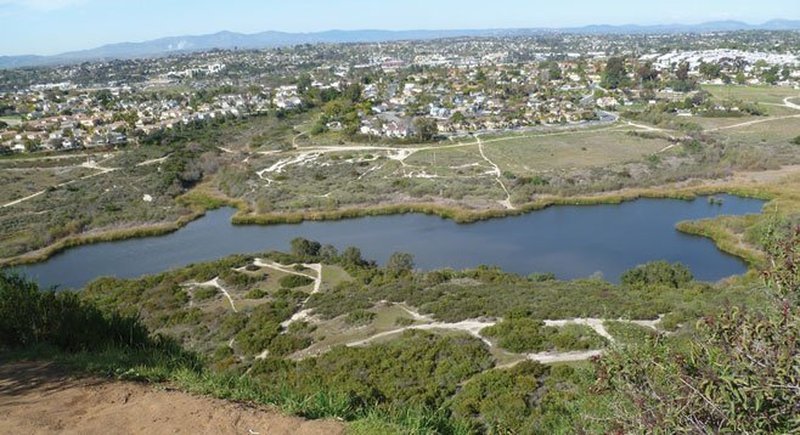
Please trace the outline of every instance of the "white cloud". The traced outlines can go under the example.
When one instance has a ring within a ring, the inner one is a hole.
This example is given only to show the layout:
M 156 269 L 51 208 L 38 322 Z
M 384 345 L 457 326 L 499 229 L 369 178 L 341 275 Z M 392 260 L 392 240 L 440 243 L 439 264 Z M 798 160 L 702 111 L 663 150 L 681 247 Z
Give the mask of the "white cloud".
M 52 11 L 66 8 L 72 6 L 84 4 L 89 0 L 0 0 L 0 7 L 5 6 L 16 6 L 39 11 Z

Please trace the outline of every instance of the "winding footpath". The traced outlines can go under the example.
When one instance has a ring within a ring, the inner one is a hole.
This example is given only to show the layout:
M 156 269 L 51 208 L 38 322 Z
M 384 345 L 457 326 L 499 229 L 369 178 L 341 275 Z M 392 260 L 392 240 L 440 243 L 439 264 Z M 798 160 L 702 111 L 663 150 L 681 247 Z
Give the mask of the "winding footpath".
M 714 132 L 740 128 L 775 121 L 800 118 L 800 114 L 796 115 L 791 115 L 775 117 L 766 117 L 768 118 L 749 121 L 732 125 L 720 127 L 713 129 L 707 131 Z M 776 104 L 779 107 L 783 107 L 795 110 L 800 110 L 800 105 L 792 102 L 792 100 L 798 97 L 788 97 L 783 100 L 783 105 Z
M 233 299 L 229 292 L 222 286 L 220 282 L 219 277 L 209 281 L 204 283 L 200 283 L 192 282 L 184 284 L 185 287 L 209 287 L 218 289 L 228 300 L 232 309 L 235 314 L 239 312 L 237 309 Z
M 303 264 L 302 266 L 314 271 L 315 275 L 301 272 L 291 269 L 296 265 L 282 265 L 274 262 L 261 259 L 255 259 L 253 265 L 262 268 L 266 268 L 276 270 L 288 274 L 310 278 L 314 281 L 313 289 L 310 295 L 303 301 L 299 310 L 293 314 L 291 318 L 281 323 L 281 327 L 285 330 L 289 328 L 292 324 L 309 319 L 312 310 L 305 308 L 311 297 L 321 291 L 322 281 L 322 272 L 323 268 L 322 264 Z M 266 350 L 255 356 L 255 359 L 262 360 L 267 358 L 269 354 L 269 350 Z
M 429 323 L 408 326 L 378 333 L 365 339 L 354 341 L 346 344 L 347 347 L 361 347 L 369 345 L 378 340 L 396 335 L 411 330 L 421 330 L 425 331 L 442 330 L 465 332 L 483 342 L 490 348 L 496 348 L 495 344 L 481 335 L 481 330 L 497 325 L 496 321 L 468 320 L 455 323 L 436 322 L 429 316 L 423 315 L 403 304 L 399 304 L 398 306 L 405 311 L 415 320 Z M 602 355 L 604 351 L 602 348 L 584 351 L 554 352 L 546 352 L 526 354 L 521 354 L 525 359 L 546 364 L 583 361 Z M 612 344 L 616 344 L 616 340 L 604 327 L 605 319 L 589 318 L 574 318 L 576 319 L 552 320 L 545 320 L 544 325 L 551 327 L 563 327 L 567 325 L 581 325 L 589 327 Z M 612 319 L 618 322 L 632 324 L 656 330 L 661 319 L 656 320 L 636 320 Z M 517 363 L 513 363 L 499 368 L 508 368 Z
M 476 136 L 480 154 L 485 161 L 494 168 L 491 172 L 495 177 L 495 179 L 507 196 L 505 200 L 500 201 L 501 205 L 510 210 L 515 210 L 516 208 L 513 204 L 511 198 L 511 194 L 502 179 L 502 171 L 498 165 L 488 158 L 485 153 L 483 141 L 481 140 L 480 136 Z

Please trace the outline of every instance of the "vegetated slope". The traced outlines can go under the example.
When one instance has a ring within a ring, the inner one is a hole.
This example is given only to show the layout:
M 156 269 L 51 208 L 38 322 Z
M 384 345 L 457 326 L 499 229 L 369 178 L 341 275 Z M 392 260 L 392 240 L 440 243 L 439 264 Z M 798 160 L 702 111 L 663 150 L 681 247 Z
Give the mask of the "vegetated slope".
M 95 378 L 74 378 L 65 371 L 47 363 L 18 362 L 0 365 L 0 433 L 24 433 L 28 434 L 63 433 L 97 434 L 116 433 L 203 433 L 226 434 L 303 434 L 307 435 L 338 434 L 345 432 L 342 424 L 330 421 L 307 421 L 300 418 L 282 415 L 273 410 L 191 395 L 180 391 L 157 388 L 149 385 Z
M 40 292 L 36 285 L 0 272 L 0 345 L 17 353 L 16 360 L 27 352 L 80 369 L 122 378 L 154 381 L 188 391 L 243 402 L 277 406 L 289 413 L 312 419 L 342 418 L 355 433 L 651 433 L 655 427 L 669 432 L 704 433 L 715 427 L 740 432 L 794 433 L 800 425 L 795 393 L 800 356 L 796 344 L 800 315 L 795 308 L 800 282 L 796 260 L 800 249 L 800 231 L 784 220 L 768 227 L 759 245 L 768 257 L 767 290 L 751 277 L 711 286 L 694 282 L 685 268 L 660 261 L 627 272 L 618 287 L 595 279 L 562 284 L 545 275 L 522 277 L 487 268 L 462 272 L 446 271 L 416 273 L 409 255 L 395 254 L 384 269 L 363 260 L 353 247 L 339 254 L 333 247 L 297 238 L 292 253 L 259 258 L 240 256 L 137 280 L 100 280 L 81 294 Z M 615 344 L 599 351 L 594 364 L 545 365 L 523 358 L 510 362 L 498 347 L 525 352 L 549 348 L 592 348 L 607 341 Z M 565 315 L 598 313 L 608 320 L 634 313 L 642 316 L 671 313 L 646 329 L 630 327 L 655 323 L 584 319 L 594 332 L 552 320 Z M 431 326 L 433 319 L 477 318 L 484 320 L 463 323 L 493 326 L 476 331 L 413 327 Z M 398 335 L 356 346 L 351 340 L 371 328 L 395 329 L 401 327 Z M 288 275 L 307 276 L 314 283 L 287 290 Z M 318 353 L 301 354 L 308 346 L 344 334 Z M 568 301 L 561 298 L 571 284 L 579 288 Z M 784 299 L 781 303 L 768 303 L 766 292 Z M 748 385 L 759 385 L 753 404 Z M 725 382 L 730 372 L 740 373 L 733 383 Z M 176 345 L 179 341 L 199 353 L 191 353 Z M 155 329 L 174 338 L 150 334 Z M 212 423 L 215 414 L 200 415 Z M 135 316 L 142 315 L 150 331 Z

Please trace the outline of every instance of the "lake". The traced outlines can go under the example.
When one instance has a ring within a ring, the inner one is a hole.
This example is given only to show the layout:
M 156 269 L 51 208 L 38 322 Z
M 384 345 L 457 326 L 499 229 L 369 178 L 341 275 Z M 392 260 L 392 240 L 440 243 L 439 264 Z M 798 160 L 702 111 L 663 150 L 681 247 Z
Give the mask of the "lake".
M 339 247 L 356 246 L 362 250 L 365 258 L 385 262 L 394 251 L 413 253 L 418 268 L 428 270 L 442 268 L 464 269 L 482 265 L 494 265 L 514 273 L 554 272 L 559 278 L 569 279 L 601 274 L 607 280 L 615 282 L 625 270 L 650 261 L 664 260 L 686 264 L 700 280 L 713 281 L 746 272 L 744 261 L 719 251 L 710 240 L 680 233 L 674 227 L 680 221 L 722 216 L 761 213 L 763 201 L 724 195 L 722 205 L 712 205 L 705 197 L 690 201 L 659 199 L 643 199 L 615 205 L 557 206 L 520 216 L 502 218 L 470 224 L 458 224 L 438 217 L 416 214 L 358 218 L 349 220 L 266 226 L 233 226 L 230 220 L 235 211 L 229 208 L 216 210 L 172 234 L 76 247 L 59 254 L 45 262 L 18 268 L 44 286 L 57 285 L 61 288 L 80 288 L 100 276 L 131 278 L 160 272 L 194 263 L 215 260 L 235 253 L 254 253 L 274 250 L 287 251 L 292 238 L 303 237 Z

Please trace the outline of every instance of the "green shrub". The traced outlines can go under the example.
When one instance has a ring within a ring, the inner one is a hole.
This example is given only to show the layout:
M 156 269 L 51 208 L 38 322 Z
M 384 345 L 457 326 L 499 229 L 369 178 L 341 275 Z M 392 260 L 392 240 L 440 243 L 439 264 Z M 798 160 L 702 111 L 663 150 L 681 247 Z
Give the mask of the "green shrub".
M 608 343 L 606 339 L 598 334 L 591 328 L 585 325 L 569 324 L 553 331 L 551 328 L 550 333 L 547 339 L 554 350 L 561 351 L 578 351 L 596 349 L 604 348 Z
M 541 398 L 538 394 L 534 396 L 533 392 L 540 391 L 543 380 L 550 372 L 549 368 L 538 363 L 526 361 L 508 370 L 492 370 L 475 377 L 454 396 L 451 406 L 455 418 L 471 421 L 474 433 L 532 433 L 529 421 Z
M 646 341 L 655 339 L 658 335 L 658 332 L 650 328 L 626 322 L 612 321 L 605 321 L 604 326 L 610 335 L 615 338 L 616 341 L 623 343 L 629 343 L 633 344 L 646 342 Z
M 546 335 L 544 322 L 540 320 L 536 320 L 528 318 L 510 318 L 503 321 L 494 326 L 486 328 L 481 331 L 481 335 L 488 337 L 497 339 L 499 346 L 509 351 L 517 353 L 538 352 L 548 350 L 548 344 Z
M 671 264 L 664 261 L 658 261 L 637 267 L 624 273 L 621 278 L 621 283 L 631 286 L 639 286 L 662 285 L 678 288 L 692 281 L 694 278 L 690 270 L 685 266 L 679 263 Z
M 261 299 L 267 296 L 268 292 L 262 289 L 258 288 L 255 288 L 251 290 L 245 295 L 246 300 L 247 299 Z
M 279 281 L 279 283 L 282 287 L 290 289 L 302 287 L 310 285 L 315 281 L 308 277 L 296 275 L 288 275 L 283 277 Z
M 20 276 L 0 271 L 0 345 L 15 347 L 23 347 L 46 343 L 67 351 L 76 351 L 98 349 L 108 346 L 127 345 L 144 345 L 149 343 L 149 333 L 137 318 L 121 316 L 117 314 L 104 315 L 94 306 L 81 301 L 77 293 L 67 292 L 40 291 L 38 285 Z
M 217 297 L 220 293 L 219 289 L 215 287 L 199 287 L 194 292 L 194 298 L 198 301 L 205 301 Z
M 372 322 L 376 315 L 372 312 L 364 310 L 356 310 L 349 313 L 345 320 L 348 325 L 355 326 L 361 326 L 366 325 Z

